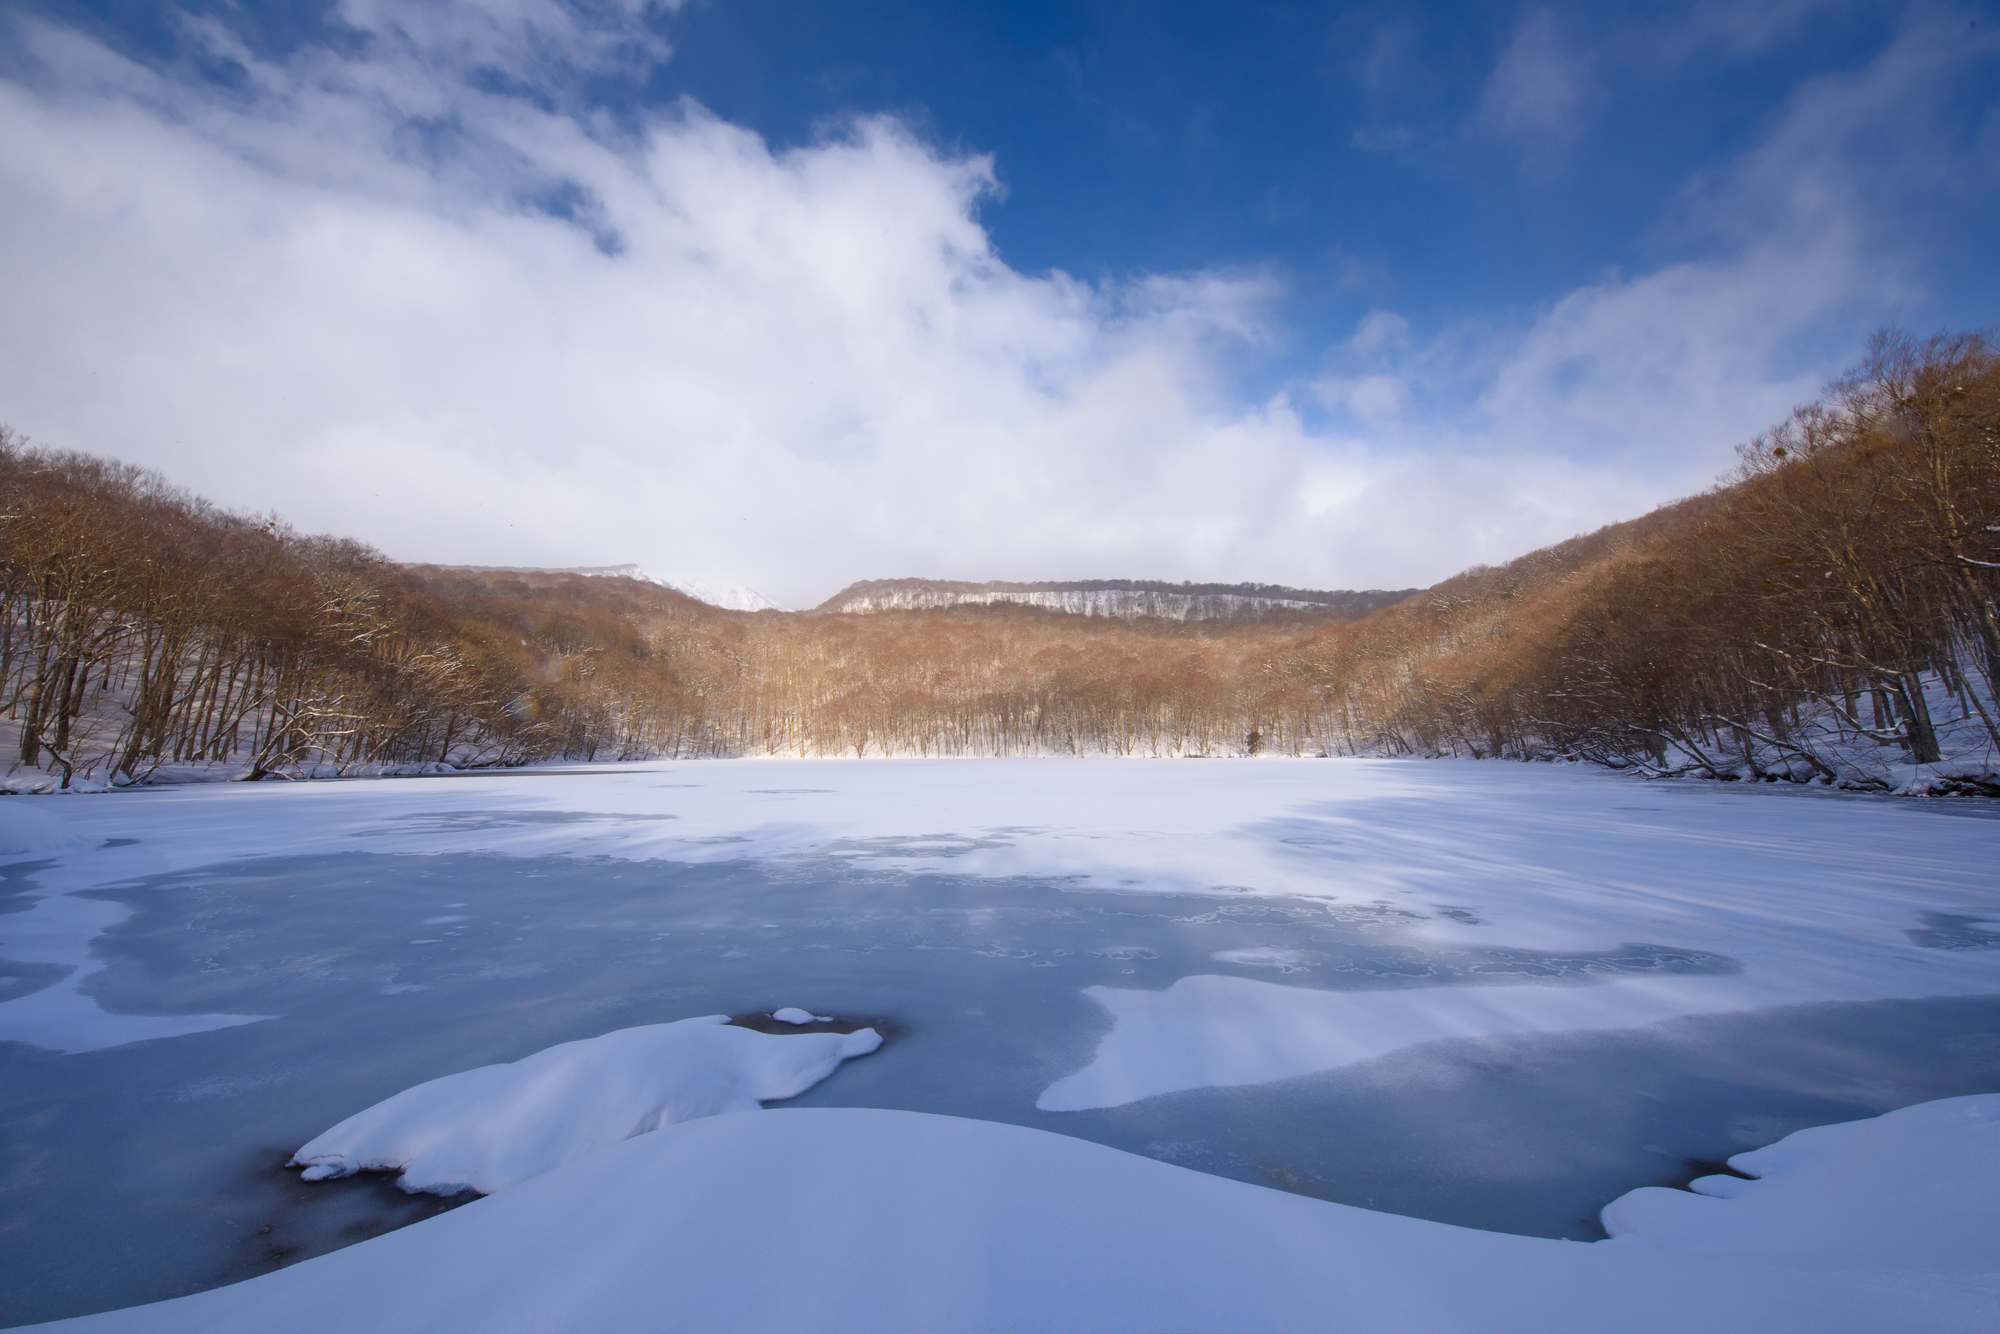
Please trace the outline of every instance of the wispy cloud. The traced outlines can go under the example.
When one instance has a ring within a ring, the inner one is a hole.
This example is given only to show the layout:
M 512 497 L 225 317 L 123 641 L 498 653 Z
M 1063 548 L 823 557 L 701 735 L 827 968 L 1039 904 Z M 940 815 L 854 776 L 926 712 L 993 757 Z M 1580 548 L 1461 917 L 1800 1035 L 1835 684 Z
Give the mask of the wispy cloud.
M 1478 133 L 1513 142 L 1531 162 L 1547 163 L 1567 147 L 1579 131 L 1588 72 L 1581 56 L 1563 41 L 1554 13 L 1544 9 L 1527 13 L 1487 81 L 1471 124 Z

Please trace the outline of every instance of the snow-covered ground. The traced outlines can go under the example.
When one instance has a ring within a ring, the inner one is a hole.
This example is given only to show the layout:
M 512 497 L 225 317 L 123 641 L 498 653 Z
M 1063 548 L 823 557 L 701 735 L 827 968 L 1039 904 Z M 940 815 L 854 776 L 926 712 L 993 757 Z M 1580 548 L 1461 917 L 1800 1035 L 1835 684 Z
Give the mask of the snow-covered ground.
M 1869 1328 L 1881 1302 L 1915 1302 L 1916 1328 L 1972 1328 L 1997 1300 L 1987 1279 L 1792 1281 L 1758 1256 L 1637 1255 L 1638 1234 L 1596 1247 L 1477 1232 L 1328 1204 L 1335 1199 L 1561 1237 L 1561 1223 L 1513 1222 L 1501 1204 L 1568 1172 L 1567 1217 L 1711 1159 L 1930 1097 L 2000 1090 L 2000 827 L 1983 805 L 1621 777 L 1582 767 L 1379 761 L 772 761 L 639 765 L 342 783 L 233 785 L 0 801 L 24 806 L 1 897 L 0 1102 L 17 1142 L 0 1198 L 51 1273 L 13 1318 L 88 1310 L 258 1271 L 163 1234 L 187 1213 L 187 1235 L 305 1227 L 256 1203 L 360 1184 L 229 1186 L 230 1163 L 280 1160 L 332 1125 L 410 1086 L 634 1025 L 780 1006 L 889 1022 L 890 1046 L 812 1089 L 799 1110 L 689 1122 L 599 1150 L 467 1208 L 290 1270 L 286 1292 L 385 1291 L 463 1245 L 549 1257 L 520 1283 L 553 1301 L 571 1272 L 620 1302 L 690 1284 L 751 1328 L 888 1328 L 900 1322 L 1017 1328 L 1138 1328 L 1185 1310 L 1181 1327 L 1324 1327 L 1302 1312 L 1368 1309 L 1376 1327 L 1440 1297 L 1367 1258 L 1391 1253 L 1470 1275 L 1466 1291 L 1546 1317 L 1642 1329 L 1661 1289 L 1706 1294 L 1722 1328 Z M 643 1280 L 576 1257 L 626 1253 L 589 1229 L 537 1241 L 522 1229 L 530 1191 L 557 1218 L 612 1178 L 632 1183 L 597 1212 L 649 1256 L 712 1219 L 717 1239 Z M 1129 1219 L 1053 1280 L 1009 1269 L 1013 1228 L 1054 1214 Z M 143 1285 L 72 1254 L 107 1223 L 151 1218 L 161 1256 Z M 1254 1248 L 1268 1305 L 1189 1305 L 1204 1246 L 1223 1259 Z M 998 1191 L 990 1210 L 945 1217 L 926 1241 L 914 1203 L 955 1181 Z M 1339 1152 L 1424 1125 L 1437 1108 L 1467 1108 L 1423 1154 Z M 1070 1322 L 1004 1295 L 1040 1284 L 1083 1315 Z M 1339 1241 L 1356 1263 L 1324 1274 L 1297 1259 Z M 1498 1134 L 1508 1106 L 1560 1138 Z M 327 1317 L 381 1324 L 361 1298 Z M 931 1110 L 1018 1124 L 971 1129 Z M 46 1201 L 58 1168 L 76 1204 Z M 1155 1237 L 1185 1211 L 1171 1255 Z M 1182 1173 L 1115 1148 L 1208 1169 Z M 1704 1059 L 1734 1042 L 1731 1074 Z M 735 1230 L 770 1227 L 759 1251 Z
M 2000 1311 L 2000 1283 L 1992 1272 L 2000 1199 L 1989 1187 L 2000 1170 L 2000 1096 L 1931 1104 L 1833 1133 L 1809 1131 L 1761 1154 L 1779 1173 L 1675 1215 L 1644 1200 L 1617 1240 L 1595 1245 L 1506 1236 L 1369 1212 L 1215 1178 L 1056 1135 L 985 1122 L 888 1111 L 816 1109 L 693 1121 L 631 1140 L 432 1222 L 230 1288 L 63 1324 L 76 1331 L 217 1334 L 340 1331 L 829 1331 L 1353 1331 L 1357 1334 L 1543 1334 L 1549 1330 L 1839 1332 L 1844 1331 L 1990 1331 Z

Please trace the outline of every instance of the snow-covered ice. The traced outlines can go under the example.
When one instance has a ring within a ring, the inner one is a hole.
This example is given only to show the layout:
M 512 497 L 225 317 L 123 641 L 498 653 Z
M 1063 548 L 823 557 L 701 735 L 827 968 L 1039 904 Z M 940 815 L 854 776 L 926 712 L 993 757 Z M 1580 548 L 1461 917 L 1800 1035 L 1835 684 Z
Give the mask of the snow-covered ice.
M 1801 1129 L 2000 1086 L 2000 825 L 1983 805 L 1690 782 L 1646 783 L 1578 767 L 1370 761 L 755 761 L 594 766 L 360 782 L 199 786 L 64 798 L 0 797 L 0 808 L 52 813 L 76 838 L 0 857 L 0 1117 L 34 1152 L 0 1160 L 0 1193 L 27 1282 L 0 1286 L 0 1323 L 103 1308 L 262 1272 L 402 1219 L 367 1177 L 302 1186 L 276 1164 L 331 1124 L 429 1081 L 609 1032 L 711 1015 L 844 1016 L 902 1037 L 768 1114 L 712 1119 L 761 1123 L 852 1107 L 1008 1122 L 1192 1167 L 1220 1186 L 1284 1185 L 1283 1208 L 1344 1202 L 1540 1237 L 1592 1237 L 1604 1203 Z M 412 1238 L 540 1188 L 552 1173 L 408 1230 Z M 636 1149 L 614 1145 L 575 1160 L 560 1175 Z M 1628 1233 L 1611 1250 L 1667 1249 Z M 635 1139 L 681 1138 L 707 1119 Z M 1362 1215 L 1392 1232 L 1413 1220 Z
M 1533 1334 L 1566 1329 L 1834 1334 L 1880 1330 L 1989 1331 L 2000 1312 L 2000 1280 L 1992 1271 L 2000 1214 L 1988 1100 L 1982 1117 L 1942 1104 L 1907 1111 L 1900 1126 L 1807 1133 L 1764 1152 L 1796 1196 L 1787 1207 L 1757 1209 L 1756 1197 L 1700 1201 L 1719 1217 L 1699 1245 L 1563 1242 L 1486 1233 L 1362 1210 L 1217 1178 L 1046 1132 L 971 1120 L 878 1110 L 812 1109 L 692 1121 L 621 1143 L 446 1216 L 240 1285 L 58 1325 L 77 1334 L 368 1331 L 766 1331 L 799 1334 L 903 1330 L 1317 1331 Z M 1829 1228 L 1816 1209 L 1831 1194 L 1844 1217 L 1895 1217 L 1903 1233 L 1863 1256 L 1816 1249 Z M 1867 1138 L 1870 1173 L 1850 1170 L 1856 1136 Z M 1937 1191 L 1955 1206 L 1934 1216 L 1920 1206 Z M 1742 1255 L 1731 1250 L 1732 1234 L 1755 1238 Z
M 403 1190 L 451 1194 L 465 1188 L 489 1195 L 619 1141 L 686 1120 L 759 1109 L 764 1101 L 790 1099 L 827 1077 L 842 1060 L 876 1051 L 882 1039 L 870 1028 L 847 1034 L 769 1035 L 730 1025 L 723 1014 L 624 1029 L 551 1047 L 515 1062 L 482 1066 L 422 1083 L 349 1117 L 301 1147 L 292 1159 L 309 1182 L 370 1170 L 398 1172 Z
M 1756 988 L 1735 977 L 1627 978 L 1580 986 L 1439 986 L 1389 991 L 1320 991 L 1228 976 L 1198 975 L 1181 978 L 1163 992 L 1094 986 L 1085 991 L 1113 1014 L 1115 1023 L 1088 1067 L 1051 1085 L 1036 1102 L 1045 1111 L 1069 1111 L 1118 1105 L 1185 1089 L 1266 1083 L 1363 1061 L 1413 1044 L 1455 1037 L 1640 1026 L 1683 1015 L 1749 1008 L 1762 998 Z

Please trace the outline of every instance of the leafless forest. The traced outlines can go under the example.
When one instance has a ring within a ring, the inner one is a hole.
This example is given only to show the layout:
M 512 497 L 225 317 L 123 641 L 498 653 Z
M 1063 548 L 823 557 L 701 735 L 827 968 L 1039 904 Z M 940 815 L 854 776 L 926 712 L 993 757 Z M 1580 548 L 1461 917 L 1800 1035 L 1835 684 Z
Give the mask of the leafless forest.
M 636 579 L 399 566 L 355 542 L 296 534 L 278 520 L 224 513 L 143 469 L 0 437 L 0 669 L 14 778 L 121 784 L 174 777 L 391 772 L 431 766 L 700 755 L 1314 755 L 1364 753 L 1583 759 L 1641 770 L 1895 787 L 1897 764 L 1948 768 L 1944 790 L 1999 791 L 2000 718 L 2000 354 L 1981 336 L 1890 336 L 1818 402 L 1743 449 L 1740 471 L 1710 492 L 1494 568 L 1475 569 L 1357 620 L 1198 621 L 1088 616 L 1009 604 L 863 613 L 726 612 Z

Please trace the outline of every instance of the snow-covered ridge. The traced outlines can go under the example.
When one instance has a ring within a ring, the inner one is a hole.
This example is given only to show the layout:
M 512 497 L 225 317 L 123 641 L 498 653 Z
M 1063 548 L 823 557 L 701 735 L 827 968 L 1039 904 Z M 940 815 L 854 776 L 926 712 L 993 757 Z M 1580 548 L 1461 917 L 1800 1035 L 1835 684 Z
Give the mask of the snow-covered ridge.
M 1408 597 L 1418 590 L 1306 590 L 1273 585 L 1172 584 L 1157 581 L 1115 580 L 1028 583 L 944 581 L 912 578 L 855 582 L 816 609 L 823 612 L 863 613 L 1002 604 L 1030 606 L 1077 615 L 1125 618 L 1152 617 L 1182 621 L 1258 619 L 1275 616 L 1323 616 L 1342 620 L 1355 619 Z
M 730 1025 L 722 1014 L 624 1029 L 551 1047 L 515 1062 L 478 1067 L 416 1085 L 347 1118 L 300 1148 L 292 1160 L 309 1182 L 370 1170 L 397 1171 L 404 1191 L 452 1194 L 467 1188 L 486 1195 L 533 1178 L 589 1153 L 672 1124 L 725 1113 L 759 1110 L 763 1101 L 790 1099 L 826 1078 L 845 1059 L 875 1051 L 882 1041 L 875 1031 L 773 1035 Z

